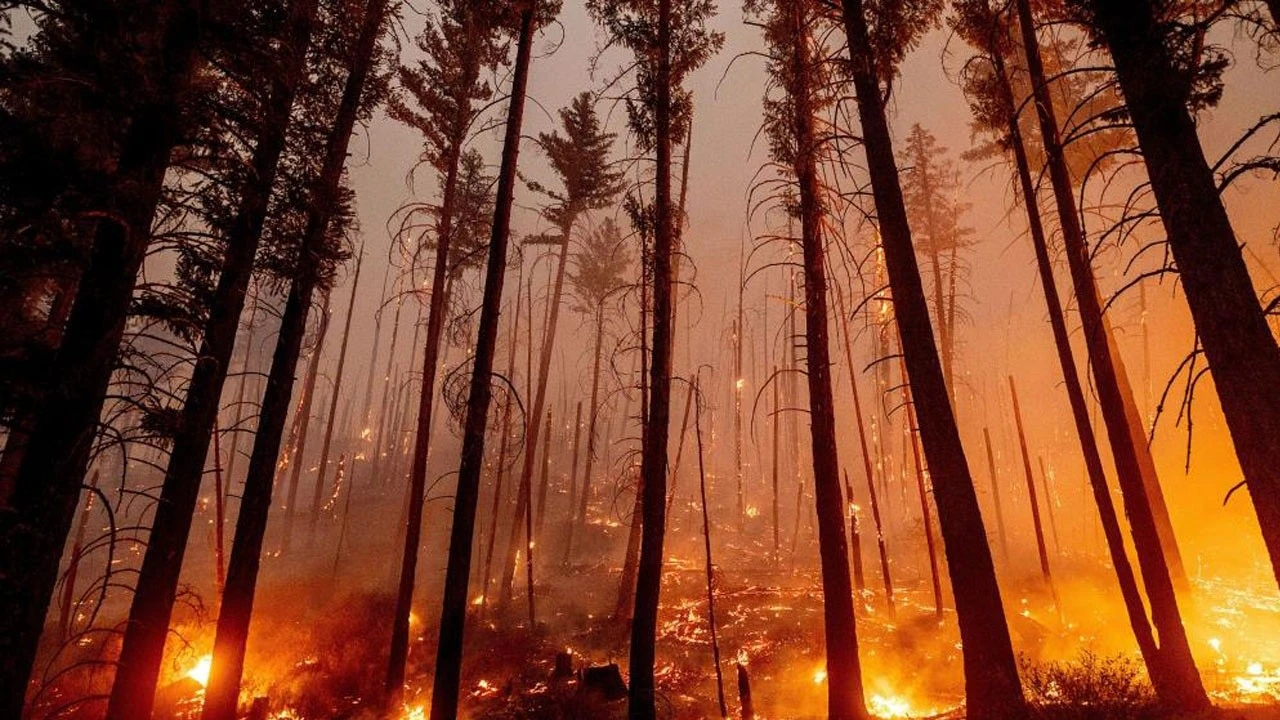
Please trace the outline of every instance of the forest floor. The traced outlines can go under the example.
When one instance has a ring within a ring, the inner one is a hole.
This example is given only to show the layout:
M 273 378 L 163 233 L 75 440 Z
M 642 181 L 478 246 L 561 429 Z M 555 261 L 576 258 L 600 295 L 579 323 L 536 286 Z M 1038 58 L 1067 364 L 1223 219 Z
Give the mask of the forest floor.
M 668 544 L 659 621 L 657 678 L 661 718 L 674 720 L 721 717 L 717 687 L 723 687 L 727 717 L 740 717 L 739 664 L 748 676 L 757 719 L 794 720 L 825 717 L 826 697 L 821 583 L 816 568 L 799 561 L 813 550 L 783 542 L 776 563 L 772 544 L 725 535 L 720 537 L 714 575 L 716 627 L 722 678 L 718 684 L 708 613 L 705 566 L 696 537 Z M 579 674 L 592 667 L 628 666 L 628 622 L 615 619 L 624 526 L 611 523 L 593 527 L 573 565 L 562 565 L 553 544 L 539 564 L 534 624 L 529 622 L 522 564 L 510 601 L 480 605 L 478 594 L 468 621 L 463 671 L 462 716 L 468 720 L 551 720 L 625 717 L 625 700 L 586 690 Z M 269 581 L 258 592 L 246 669 L 244 698 L 264 697 L 272 720 L 371 719 L 383 680 L 393 598 L 386 594 L 393 567 L 385 547 L 356 551 L 343 566 L 360 569 L 363 579 L 336 581 L 331 551 L 316 548 L 313 566 L 267 558 Z M 1059 612 L 1034 566 L 1001 573 L 1011 634 L 1023 666 L 1024 684 L 1046 720 L 1165 718 L 1151 709 L 1125 620 L 1105 569 L 1091 558 L 1059 558 L 1057 594 L 1064 602 Z M 866 567 L 866 589 L 857 597 L 857 633 L 868 707 L 878 718 L 963 718 L 962 659 L 952 597 L 944 594 L 941 614 L 936 613 L 926 558 L 899 551 L 893 566 L 895 611 L 891 616 L 877 567 Z M 1205 683 L 1219 710 L 1190 720 L 1280 720 L 1280 621 L 1272 591 L 1250 594 L 1229 583 L 1200 582 L 1190 636 Z M 194 600 L 180 606 L 156 718 L 198 717 L 201 671 L 212 645 L 214 609 Z M 440 589 L 427 580 L 416 597 L 405 707 L 392 720 L 422 720 L 429 705 Z M 43 695 L 37 718 L 52 717 L 53 708 L 72 708 L 56 717 L 95 719 L 102 707 L 83 699 L 109 690 L 110 674 L 100 665 L 86 664 L 84 671 L 68 673 Z M 83 643 L 66 663 L 114 657 L 119 647 L 108 633 L 105 640 Z M 571 673 L 556 678 L 557 654 L 566 654 Z M 432 555 L 423 575 L 439 571 Z

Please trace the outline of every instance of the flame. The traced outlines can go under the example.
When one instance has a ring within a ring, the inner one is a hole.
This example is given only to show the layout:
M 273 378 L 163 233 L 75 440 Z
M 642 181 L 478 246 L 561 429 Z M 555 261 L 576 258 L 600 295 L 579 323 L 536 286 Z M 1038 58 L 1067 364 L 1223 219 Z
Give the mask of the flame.
M 874 694 L 868 697 L 868 710 L 874 715 L 880 718 L 907 718 L 911 716 L 911 709 L 909 704 L 904 698 Z
M 197 661 L 196 665 L 186 672 L 185 676 L 200 684 L 202 687 L 206 687 L 209 679 L 212 659 L 211 655 L 204 655 Z
M 759 508 L 754 505 L 748 505 L 745 510 L 745 513 L 748 518 L 755 518 L 759 516 L 760 512 Z
M 740 390 L 744 388 L 745 384 L 745 379 L 740 378 L 735 381 L 735 389 Z
M 427 717 L 425 705 L 417 705 L 415 706 L 405 706 L 404 720 L 426 720 Z
M 818 685 L 824 683 L 827 678 L 827 672 L 825 667 L 820 667 L 814 671 L 812 678 L 813 684 Z

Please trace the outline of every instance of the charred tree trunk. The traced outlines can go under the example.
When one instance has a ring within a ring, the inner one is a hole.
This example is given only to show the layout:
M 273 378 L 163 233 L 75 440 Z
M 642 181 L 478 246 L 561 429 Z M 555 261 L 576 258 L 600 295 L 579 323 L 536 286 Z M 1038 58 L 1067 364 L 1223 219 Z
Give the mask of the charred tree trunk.
M 1065 248 L 1091 362 L 1129 522 L 1160 646 L 1161 665 L 1168 673 L 1168 692 L 1161 700 L 1179 710 L 1198 710 L 1210 704 L 1191 654 L 1166 556 L 1143 477 L 1141 455 L 1147 446 L 1136 438 L 1129 416 L 1124 411 L 1127 382 L 1122 384 L 1090 264 L 1090 257 L 1077 214 L 1069 171 L 1066 164 L 1028 0 L 1017 0 L 1019 22 L 1035 98 L 1035 103 L 1059 216 Z M 1280 357 L 1260 315 L 1256 315 L 1276 359 L 1276 377 L 1280 379 Z M 1250 288 L 1250 304 L 1257 310 L 1257 301 Z M 1189 129 L 1195 143 L 1194 128 Z
M 1187 84 L 1175 66 L 1150 2 L 1127 0 L 1111 3 L 1091 2 L 1104 40 L 1110 49 L 1148 171 L 1180 279 L 1209 365 L 1275 573 L 1280 580 L 1280 350 L 1269 330 L 1230 221 L 1219 196 L 1216 180 L 1200 146 L 1195 124 L 1185 105 Z M 1278 20 L 1276 2 L 1268 0 L 1273 22 Z
M 1008 110 L 1008 141 L 1014 153 L 1015 165 L 1037 262 L 1037 267 L 1075 427 L 1100 521 L 1132 629 L 1156 690 L 1162 696 L 1167 693 L 1161 659 L 1132 566 L 1124 546 L 1123 535 L 1105 474 L 1103 464 L 1072 349 L 1047 243 L 1020 124 L 1013 111 L 1016 106 L 998 40 L 992 39 L 988 48 L 1004 105 Z M 1007 563 L 1008 553 L 999 499 L 996 468 L 989 431 L 984 426 L 984 434 L 1003 552 Z
M 1059 605 L 1051 571 L 1034 478 L 1014 379 L 1011 375 L 1008 380 L 1024 472 L 1040 567 L 1043 578 L 1055 600 L 1055 605 Z
M 1002 503 L 1000 497 L 1000 485 L 989 428 L 984 425 L 983 434 L 988 463 L 989 477 L 992 494 L 992 503 L 995 513 L 1002 557 L 1007 565 L 1009 560 L 1008 540 L 1004 521 Z
M 707 508 L 706 477 L 701 420 L 701 406 L 699 402 L 695 418 L 695 430 L 698 459 L 699 485 L 706 584 L 708 602 L 708 622 L 712 646 L 720 716 L 723 718 L 728 716 L 720 658 L 720 653 L 715 612 L 714 579 L 709 517 Z M 697 402 L 696 394 L 697 384 L 696 380 L 689 385 L 692 389 L 689 396 L 690 402 Z
M 185 118 L 183 98 L 191 87 L 206 7 L 204 0 L 181 0 L 166 4 L 156 12 L 157 48 L 144 62 L 156 72 L 152 94 L 132 116 L 105 199 L 103 218 L 96 222 L 88 266 L 83 274 L 50 375 L 60 381 L 29 420 L 30 431 L 9 500 L 12 511 L 0 514 L 0 608 L 0 646 L 7 648 L 0 656 L 0 716 L 18 717 L 21 713 L 39 639 L 56 582 L 61 556 L 73 521 L 93 443 L 124 328 L 136 278 L 150 240 L 150 224 L 159 199 L 171 152 L 181 137 Z
M 286 554 L 291 548 L 294 522 L 298 514 L 297 505 L 311 415 L 311 410 L 315 397 L 315 388 L 319 375 L 319 369 L 330 320 L 329 305 L 331 296 L 329 292 L 322 290 L 323 295 L 315 343 L 309 363 L 306 379 L 294 421 L 292 432 L 293 438 L 292 448 L 287 451 L 289 476 L 285 507 L 286 511 L 281 548 Z
M 436 244 L 426 336 L 422 362 L 422 382 L 418 401 L 408 505 L 387 671 L 384 687 L 387 707 L 396 707 L 403 689 L 409 642 L 409 618 L 415 586 L 425 500 L 432 423 L 434 419 L 436 382 L 440 361 L 441 341 L 452 288 L 450 265 L 453 260 L 450 254 L 461 158 L 472 114 L 469 101 L 458 105 L 450 129 L 447 163 L 436 236 Z M 476 64 L 466 70 L 478 76 L 480 66 Z
M 941 619 L 943 612 L 943 597 L 931 508 L 928 501 L 928 490 L 925 479 L 925 467 L 921 457 L 919 431 L 917 424 L 915 409 L 905 365 L 902 369 L 903 404 L 905 409 L 906 431 L 905 441 L 910 445 L 910 452 L 915 473 L 916 486 L 921 510 L 922 523 L 930 572 L 931 586 L 935 607 L 935 618 Z
M 873 483 L 874 473 L 873 464 L 869 450 L 858 385 L 858 379 L 852 349 L 853 340 L 849 330 L 842 286 L 837 280 L 833 284 L 837 301 L 836 308 L 841 321 L 841 331 L 853 402 L 853 407 L 863 465 L 864 476 L 869 484 Z M 861 543 L 859 539 L 855 560 L 855 582 L 859 592 L 865 591 L 861 552 Z M 857 517 L 852 511 L 854 500 L 853 490 L 846 477 L 847 494 L 851 509 L 851 533 L 857 536 Z M 875 530 L 880 533 L 878 521 Z
M 643 526 L 631 636 L 629 665 L 630 677 L 628 713 L 631 720 L 654 720 L 656 716 L 654 673 L 656 635 L 666 523 L 667 462 L 673 334 L 672 321 L 673 292 L 672 288 L 673 222 L 671 202 L 672 80 L 671 58 L 672 24 L 671 0 L 657 0 L 657 41 L 655 123 L 656 155 L 654 212 L 652 357 L 648 367 L 649 378 L 641 457 L 640 490 L 642 497 Z
M 309 532 L 314 537 L 321 510 L 329 460 L 329 456 L 344 373 L 347 350 L 360 276 L 363 254 L 363 247 L 357 257 L 342 339 L 340 344 L 337 367 L 334 376 L 325 432 L 323 439 L 310 516 Z
M 566 560 L 571 559 L 575 527 L 585 534 L 593 475 L 593 466 L 597 450 L 597 427 L 599 419 L 599 390 L 603 343 L 605 311 L 603 304 L 596 311 L 595 336 L 591 390 L 588 413 L 587 448 L 580 494 L 577 521 L 571 525 L 565 553 Z
M 491 393 L 492 370 L 503 290 L 514 188 L 533 38 L 535 3 L 528 3 L 521 12 L 519 34 L 490 243 L 478 337 L 470 385 L 443 596 L 443 603 L 431 708 L 431 720 L 451 720 L 457 716 L 460 675 L 475 517 Z
M 919 404 L 920 431 L 932 476 L 963 646 L 967 712 L 972 719 L 1005 718 L 1025 713 L 1025 705 L 999 589 L 977 499 L 937 353 L 907 219 L 872 48 L 870 44 L 862 0 L 842 0 L 842 6 L 863 137 L 896 316 L 912 387 Z
M 786 75 L 792 110 L 789 120 L 796 149 L 793 165 L 799 197 L 805 321 L 806 375 L 808 386 L 811 449 L 823 595 L 823 608 L 828 694 L 828 717 L 837 720 L 855 720 L 868 717 L 862 683 L 848 551 L 844 522 L 844 505 L 840 483 L 829 343 L 826 257 L 822 230 L 823 202 L 817 172 L 818 139 L 815 132 L 812 75 L 815 59 L 806 2 L 780 3 L 792 36 Z
M 307 221 L 298 256 L 300 265 L 290 288 L 269 375 L 245 486 L 229 563 L 227 580 L 218 620 L 210 678 L 205 697 L 203 720 L 234 720 L 264 536 L 270 509 L 273 479 L 307 317 L 319 278 L 316 256 L 328 230 L 363 89 L 372 66 L 388 0 L 369 0 L 365 7 L 338 111 L 327 139 L 323 163 L 309 199 Z M 143 717 L 134 708 L 119 717 Z

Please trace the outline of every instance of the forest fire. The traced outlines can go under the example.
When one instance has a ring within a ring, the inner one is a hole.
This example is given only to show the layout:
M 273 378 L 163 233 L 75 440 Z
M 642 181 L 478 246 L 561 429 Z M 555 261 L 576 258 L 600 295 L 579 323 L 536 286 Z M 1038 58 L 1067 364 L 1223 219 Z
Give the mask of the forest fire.
M 270 0 L 18 0 L 0 4 L 0 691 L 2 720 L 810 720 L 1264 720 L 1280 717 L 1280 186 L 1280 7 L 1275 0 L 842 0 Z

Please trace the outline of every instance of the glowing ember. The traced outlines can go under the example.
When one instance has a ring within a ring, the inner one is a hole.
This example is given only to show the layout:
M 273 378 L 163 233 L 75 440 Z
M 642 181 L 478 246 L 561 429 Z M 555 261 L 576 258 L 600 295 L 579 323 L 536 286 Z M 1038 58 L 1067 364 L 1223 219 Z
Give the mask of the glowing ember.
M 203 687 L 207 686 L 209 678 L 212 660 L 211 655 L 205 655 L 199 659 L 197 663 L 194 667 L 187 671 L 186 676 L 200 684 Z
M 748 505 L 745 510 L 745 513 L 748 518 L 755 518 L 759 516 L 760 512 L 759 508 L 754 505 Z
M 404 720 L 426 720 L 426 708 L 422 705 L 416 706 L 405 706 Z
M 896 697 L 888 697 L 874 694 L 868 697 L 867 705 L 871 714 L 881 718 L 906 718 L 911 717 L 911 709 L 909 704 L 906 700 Z
M 825 682 L 827 678 L 827 671 L 823 668 L 819 668 L 813 672 L 813 684 L 821 684 Z

